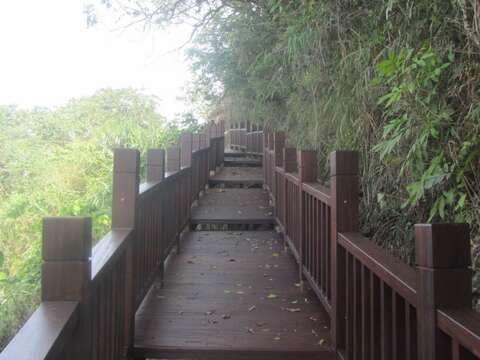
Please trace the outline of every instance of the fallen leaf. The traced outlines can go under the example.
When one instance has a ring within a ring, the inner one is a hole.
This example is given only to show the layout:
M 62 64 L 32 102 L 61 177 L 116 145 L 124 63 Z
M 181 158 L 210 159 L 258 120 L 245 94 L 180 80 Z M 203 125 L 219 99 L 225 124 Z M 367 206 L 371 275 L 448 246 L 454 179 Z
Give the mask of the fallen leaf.
M 274 337 L 275 342 L 276 341 L 280 341 L 278 340 L 282 339 L 278 336 Z
M 270 294 L 266 297 L 269 299 L 275 299 L 279 297 L 275 294 Z
M 318 343 L 319 345 L 323 345 L 325 342 L 325 340 L 324 339 L 320 339 Z
M 231 290 L 224 290 L 224 293 L 229 294 L 231 293 Z
M 227 320 L 225 319 L 230 319 L 231 317 L 231 315 L 229 314 L 223 314 L 222 317 L 222 319 Z
M 299 308 L 286 308 L 285 310 L 293 313 L 299 312 L 302 310 Z
M 256 309 L 256 307 L 257 306 L 253 305 L 247 310 L 250 312 Z
M 244 291 L 240 290 L 236 292 L 236 294 L 241 295 L 245 294 L 244 293 Z
M 273 253 L 272 255 L 273 257 L 277 257 L 280 255 L 277 253 Z
M 251 328 L 246 328 L 247 332 L 251 333 L 249 334 L 254 334 L 254 330 Z

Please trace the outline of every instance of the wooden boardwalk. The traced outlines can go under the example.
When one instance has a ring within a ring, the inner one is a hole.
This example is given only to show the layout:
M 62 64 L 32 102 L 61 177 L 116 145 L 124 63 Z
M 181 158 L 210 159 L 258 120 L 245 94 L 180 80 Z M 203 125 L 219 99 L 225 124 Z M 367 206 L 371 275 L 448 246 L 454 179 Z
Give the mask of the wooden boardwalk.
M 261 167 L 263 162 L 259 159 L 255 157 L 241 157 L 235 156 L 233 157 L 225 157 L 224 161 L 224 165 L 226 166 L 239 167 L 243 166 L 248 167 Z
M 268 202 L 268 194 L 265 190 L 259 189 L 234 189 L 228 188 L 226 189 L 220 188 L 218 189 L 209 189 L 205 195 L 199 201 L 198 205 L 192 209 L 191 216 L 191 224 L 195 225 L 200 224 L 217 224 L 274 225 L 273 209 Z
M 329 318 L 312 290 L 307 287 L 302 289 L 299 282 L 298 266 L 290 252 L 286 250 L 283 238 L 274 231 L 265 231 L 195 231 L 186 234 L 182 240 L 180 254 L 173 256 L 166 270 L 164 281 L 158 278 L 137 312 L 133 355 L 137 358 L 238 359 L 260 360 L 271 359 L 335 359 L 330 347 Z M 192 208 L 191 224 L 274 224 L 273 211 L 269 204 L 269 195 L 264 189 L 226 188 L 210 188 L 198 202 L 198 206 Z M 254 168 L 224 168 L 214 179 L 223 179 L 229 186 L 233 180 L 236 185 L 262 182 L 261 173 Z
M 328 317 L 312 291 L 308 289 L 302 292 L 298 283 L 298 269 L 291 255 L 284 251 L 283 241 L 274 231 L 248 232 L 190 232 L 182 242 L 182 253 L 173 258 L 166 273 L 164 287 L 157 281 L 137 313 L 136 320 L 135 356 L 156 358 L 222 359 L 334 359 L 329 350 L 329 336 Z
M 261 167 L 225 167 L 217 174 L 209 179 L 210 186 L 219 186 L 219 185 L 227 187 L 246 187 L 244 188 L 253 187 L 261 187 L 263 184 L 263 175 Z
M 253 131 L 236 126 L 230 130 L 230 144 L 243 151 L 237 157 L 262 154 L 263 167 L 224 167 L 225 131 L 222 123 L 211 123 L 198 134 L 182 133 L 179 144 L 168 149 L 149 149 L 146 158 L 146 183 L 140 185 L 140 152 L 134 149 L 115 149 L 114 154 L 111 230 L 92 248 L 92 223 L 89 217 L 46 217 L 43 222 L 42 257 L 42 303 L 0 355 L 0 360 L 64 360 L 149 359 L 250 360 L 345 359 L 465 360 L 480 359 L 480 316 L 472 307 L 471 243 L 467 224 L 415 224 L 415 249 L 417 266 L 410 266 L 393 257 L 359 232 L 359 156 L 355 151 L 333 151 L 330 156 L 330 184 L 320 183 L 317 178 L 317 152 L 286 147 L 285 133 Z

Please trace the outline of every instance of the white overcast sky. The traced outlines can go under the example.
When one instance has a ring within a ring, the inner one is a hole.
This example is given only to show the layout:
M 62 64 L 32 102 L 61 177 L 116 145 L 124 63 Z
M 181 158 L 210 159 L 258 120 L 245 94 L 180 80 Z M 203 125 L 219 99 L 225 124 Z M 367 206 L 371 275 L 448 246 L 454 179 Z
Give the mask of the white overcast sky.
M 131 29 L 121 32 L 110 21 L 110 25 L 101 24 L 88 29 L 83 9 L 88 0 L 0 0 L 0 104 L 17 104 L 23 107 L 40 106 L 54 107 L 64 105 L 70 98 L 90 95 L 104 87 L 118 88 L 131 87 L 156 96 L 161 100 L 159 111 L 170 118 L 175 114 L 183 111 L 182 102 L 177 99 L 182 94 L 182 88 L 190 76 L 182 51 L 170 51 L 178 48 L 189 36 L 188 29 L 172 29 L 168 32 L 160 30 L 145 32 L 141 29 Z

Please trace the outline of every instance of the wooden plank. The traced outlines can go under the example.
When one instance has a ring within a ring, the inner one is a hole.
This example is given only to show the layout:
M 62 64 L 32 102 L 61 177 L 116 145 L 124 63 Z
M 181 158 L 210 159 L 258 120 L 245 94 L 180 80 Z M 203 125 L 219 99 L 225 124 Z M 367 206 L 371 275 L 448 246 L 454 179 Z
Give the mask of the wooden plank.
M 261 168 L 247 167 L 226 167 L 221 169 L 219 173 L 216 174 L 212 177 L 209 180 L 210 185 L 220 185 L 222 184 L 226 186 L 233 185 L 246 185 L 244 186 L 263 185 L 263 176 Z
M 54 359 L 60 357 L 64 348 L 68 343 L 77 323 L 77 314 L 79 307 L 79 302 L 42 302 L 38 308 L 0 355 L 0 360 L 11 360 Z
M 444 332 L 454 339 L 458 339 L 458 342 L 464 347 L 468 349 L 476 356 L 480 358 L 480 313 L 479 313 L 473 309 L 467 308 L 460 308 L 456 309 L 452 308 L 453 309 L 443 309 L 437 310 L 437 317 L 438 327 Z
M 329 318 L 311 289 L 306 288 L 303 293 L 297 285 L 298 278 L 295 262 L 290 254 L 283 252 L 283 241 L 279 235 L 270 231 L 250 231 L 246 232 L 190 232 L 183 241 L 181 254 L 173 258 L 167 270 L 163 289 L 158 282 L 153 287 L 137 313 L 134 352 L 135 356 L 178 358 L 240 359 L 334 359 L 333 353 L 330 349 Z
M 264 190 L 258 189 L 210 189 L 199 201 L 199 206 L 192 208 L 190 223 L 195 224 L 274 224 L 273 210 L 268 203 L 268 195 Z
M 260 167 L 262 166 L 262 162 L 260 159 L 252 157 L 231 157 L 225 156 L 224 161 L 224 165 L 228 167 Z

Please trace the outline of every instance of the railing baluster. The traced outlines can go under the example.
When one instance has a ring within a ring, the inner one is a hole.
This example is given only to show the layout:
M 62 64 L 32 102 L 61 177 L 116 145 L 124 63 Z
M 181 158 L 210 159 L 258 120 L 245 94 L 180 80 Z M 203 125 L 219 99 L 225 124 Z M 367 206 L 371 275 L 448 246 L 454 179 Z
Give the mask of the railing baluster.
M 382 360 L 391 360 L 392 358 L 392 296 L 392 289 L 381 280 L 380 279 L 381 285 L 381 348 Z
M 376 275 L 372 271 L 370 274 L 370 303 L 371 307 L 370 312 L 370 322 L 371 326 L 370 335 L 371 343 L 370 360 L 379 360 L 381 356 L 381 310 L 382 310 L 380 300 L 380 281 Z
M 361 332 L 362 342 L 362 360 L 371 360 L 370 353 L 371 355 L 371 349 L 370 347 L 371 343 L 370 339 L 371 331 L 370 333 L 371 325 L 370 321 L 371 319 L 370 315 L 371 305 L 370 276 L 370 272 L 366 266 L 362 266 L 361 281 L 362 282 L 361 286 L 362 292 L 361 291 L 362 323 L 362 328 Z

